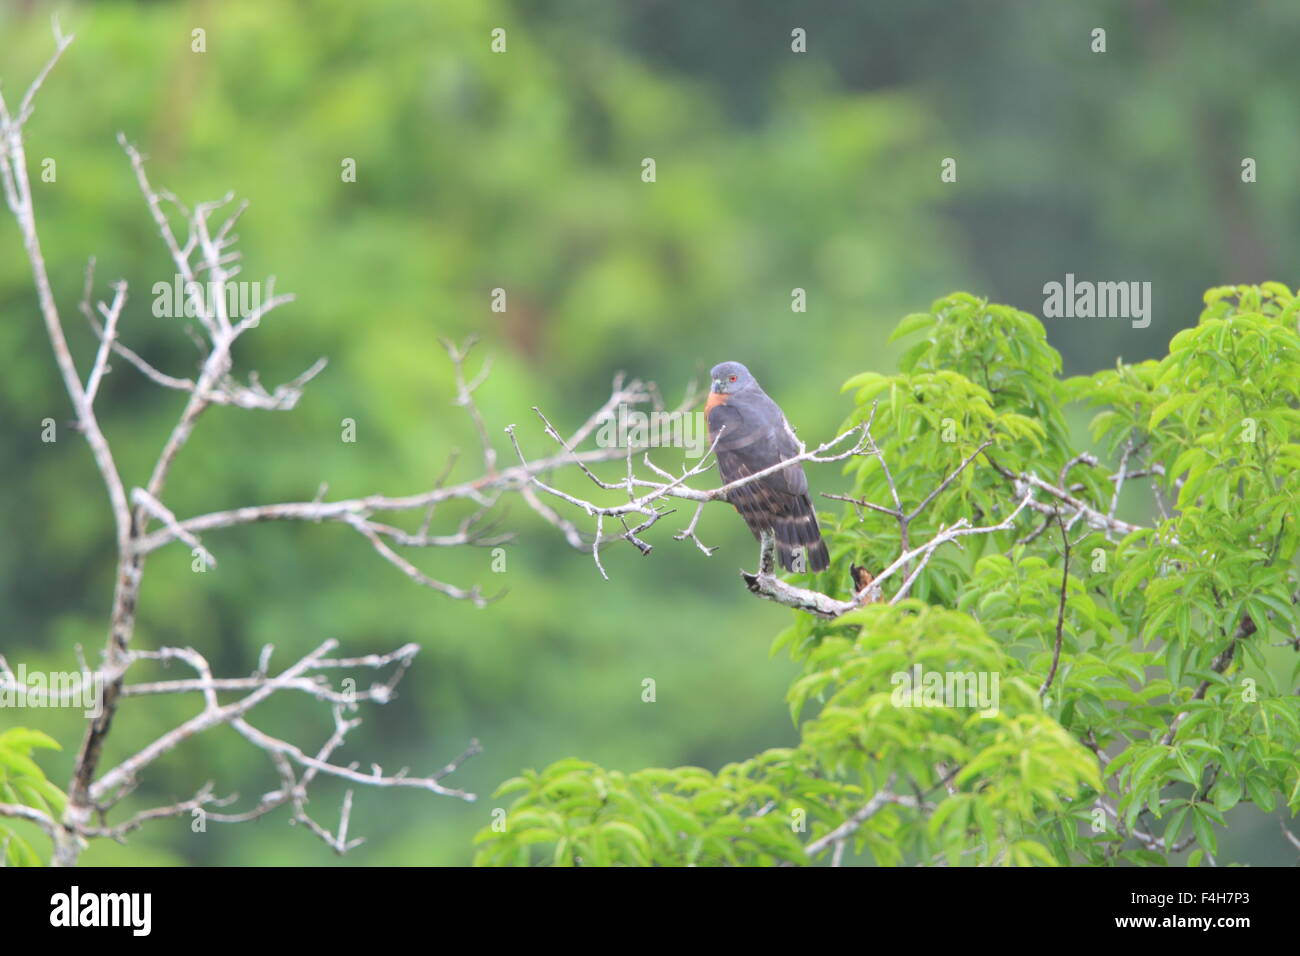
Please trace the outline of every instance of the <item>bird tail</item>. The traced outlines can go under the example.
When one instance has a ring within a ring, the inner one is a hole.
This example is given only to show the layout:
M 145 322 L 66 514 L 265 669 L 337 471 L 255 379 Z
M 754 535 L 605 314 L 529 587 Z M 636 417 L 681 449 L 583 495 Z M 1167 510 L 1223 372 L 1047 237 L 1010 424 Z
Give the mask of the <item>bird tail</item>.
M 773 523 L 773 527 L 779 562 L 789 572 L 819 572 L 829 567 L 829 554 L 820 533 L 815 512 L 808 498 L 804 496 L 799 499 L 797 505 L 790 513 L 777 517 Z

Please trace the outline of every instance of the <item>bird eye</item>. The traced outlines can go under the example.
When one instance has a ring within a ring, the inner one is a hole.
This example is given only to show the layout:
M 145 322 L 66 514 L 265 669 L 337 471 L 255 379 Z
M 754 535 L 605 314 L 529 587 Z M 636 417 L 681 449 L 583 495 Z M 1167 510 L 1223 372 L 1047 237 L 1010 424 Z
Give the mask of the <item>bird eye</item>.
M 733 375 L 729 376 L 729 381 L 734 383 L 737 379 L 737 376 Z

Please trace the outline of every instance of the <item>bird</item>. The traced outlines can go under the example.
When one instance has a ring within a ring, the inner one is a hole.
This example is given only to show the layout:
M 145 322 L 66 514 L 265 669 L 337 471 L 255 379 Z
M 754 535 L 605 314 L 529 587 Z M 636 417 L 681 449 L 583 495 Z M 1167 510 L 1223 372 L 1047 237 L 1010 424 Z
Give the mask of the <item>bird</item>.
M 725 361 L 711 369 L 711 388 L 705 406 L 709 440 L 714 450 L 722 479 L 727 484 L 799 455 L 801 446 L 780 407 L 765 393 L 749 370 L 739 362 Z M 766 530 L 773 533 L 781 566 L 790 572 L 821 571 L 829 566 L 829 557 L 808 492 L 808 483 L 801 464 L 794 464 L 726 492 L 726 500 L 734 505 L 758 541 Z

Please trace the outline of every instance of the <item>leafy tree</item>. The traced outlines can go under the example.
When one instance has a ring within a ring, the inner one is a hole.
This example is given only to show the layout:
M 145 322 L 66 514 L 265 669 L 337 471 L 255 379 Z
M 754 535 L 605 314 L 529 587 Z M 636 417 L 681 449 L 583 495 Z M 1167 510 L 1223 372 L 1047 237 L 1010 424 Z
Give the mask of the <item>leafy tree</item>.
M 14 727 L 0 733 L 0 804 L 8 804 L 14 811 L 12 815 L 22 819 L 22 808 L 28 808 L 55 820 L 63 810 L 67 797 L 46 778 L 45 774 L 32 757 L 32 751 L 39 748 L 59 750 L 60 746 L 54 739 L 39 731 L 22 727 Z M 43 864 L 41 856 L 26 839 L 0 817 L 0 865 L 38 866 Z
M 917 337 L 892 377 L 867 372 L 845 383 L 856 401 L 847 425 L 871 422 L 880 452 L 849 461 L 853 499 L 827 527 L 833 543 L 833 567 L 811 580 L 824 588 L 849 579 L 851 565 L 882 569 L 913 545 L 967 520 L 991 528 L 915 556 L 890 598 L 856 576 L 850 610 L 818 616 L 801 611 L 773 644 L 803 665 L 787 696 L 801 740 L 713 772 L 693 767 L 620 772 L 572 759 L 508 780 L 497 792 L 514 803 L 478 836 L 478 864 L 773 865 L 841 858 L 849 847 L 879 864 L 1086 864 L 1198 862 L 1215 857 L 1226 814 L 1245 801 L 1266 812 L 1300 810 L 1300 729 L 1292 652 L 1300 651 L 1296 516 L 1300 511 L 1300 300 L 1282 285 L 1210 289 L 1198 324 L 1174 337 L 1167 357 L 1068 380 L 1035 317 L 958 293 L 901 322 L 896 335 Z M 1071 437 L 1064 411 L 1074 404 L 1094 410 L 1090 431 L 1111 469 Z M 1119 518 L 1120 505 L 1148 517 L 1142 525 Z

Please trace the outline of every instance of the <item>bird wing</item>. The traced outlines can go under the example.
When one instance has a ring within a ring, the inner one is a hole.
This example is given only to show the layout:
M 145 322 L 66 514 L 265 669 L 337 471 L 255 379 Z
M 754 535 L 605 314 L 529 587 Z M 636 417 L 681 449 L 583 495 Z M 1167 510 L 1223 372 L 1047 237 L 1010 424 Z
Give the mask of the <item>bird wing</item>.
M 764 470 L 799 453 L 798 445 L 779 409 L 769 399 L 766 403 L 733 401 L 713 406 L 708 413 L 710 443 L 716 441 L 716 454 L 724 484 Z M 807 494 L 807 480 L 800 465 L 794 465 L 732 490 L 728 498 L 745 514 L 742 501 L 752 510 L 760 510 L 775 516 L 789 513 L 793 503 L 790 498 L 801 498 Z

